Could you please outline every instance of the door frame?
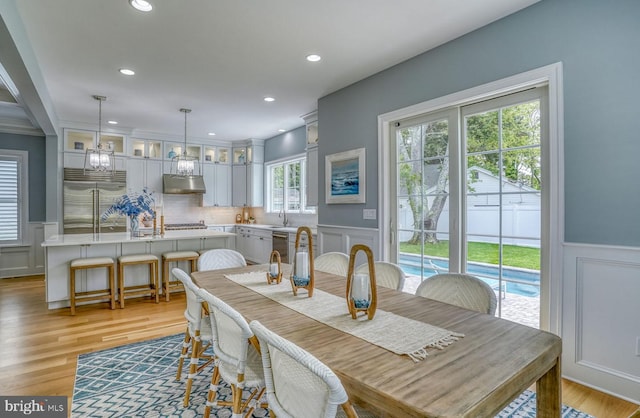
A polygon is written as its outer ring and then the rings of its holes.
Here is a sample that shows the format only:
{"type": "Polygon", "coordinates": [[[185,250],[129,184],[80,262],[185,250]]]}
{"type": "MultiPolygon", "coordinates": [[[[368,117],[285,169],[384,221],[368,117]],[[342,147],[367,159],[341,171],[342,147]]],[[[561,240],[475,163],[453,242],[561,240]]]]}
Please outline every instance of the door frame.
{"type": "Polygon", "coordinates": [[[541,282],[540,328],[561,335],[562,273],[562,245],[564,241],[564,174],[563,169],[564,151],[563,98],[562,62],[558,62],[522,73],[386,113],[378,116],[378,206],[379,210],[378,229],[381,258],[389,261],[391,245],[395,245],[396,235],[392,223],[391,214],[390,175],[393,168],[388,150],[390,141],[396,127],[392,126],[394,121],[440,110],[445,108],[464,105],[508,94],[541,85],[546,85],[548,89],[548,149],[543,154],[547,186],[543,190],[541,244],[541,276],[550,278],[541,282]]]}

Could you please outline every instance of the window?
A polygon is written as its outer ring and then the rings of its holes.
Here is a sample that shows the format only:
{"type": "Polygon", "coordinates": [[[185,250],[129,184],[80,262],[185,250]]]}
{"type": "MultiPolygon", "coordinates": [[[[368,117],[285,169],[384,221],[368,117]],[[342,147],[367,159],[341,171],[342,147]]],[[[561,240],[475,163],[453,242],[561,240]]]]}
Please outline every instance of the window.
{"type": "Polygon", "coordinates": [[[306,213],[313,213],[314,210],[306,207],[306,157],[294,157],[294,158],[283,160],[267,165],[267,212],[306,213]]]}
{"type": "Polygon", "coordinates": [[[0,150],[0,245],[21,244],[23,236],[23,226],[26,222],[27,218],[26,190],[27,164],[27,151],[22,151],[0,150]]]}

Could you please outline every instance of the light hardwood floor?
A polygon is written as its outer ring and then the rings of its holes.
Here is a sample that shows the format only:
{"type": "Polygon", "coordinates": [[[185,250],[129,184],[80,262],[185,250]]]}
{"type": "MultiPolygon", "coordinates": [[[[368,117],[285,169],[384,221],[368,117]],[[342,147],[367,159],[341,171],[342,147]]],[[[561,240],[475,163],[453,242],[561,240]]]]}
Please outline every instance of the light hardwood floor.
{"type": "MultiPolygon", "coordinates": [[[[71,404],[77,358],[79,354],[184,332],[184,321],[183,316],[185,301],[183,293],[172,294],[170,302],[153,303],[150,298],[129,299],[125,309],[109,310],[106,303],[77,307],[76,317],[70,315],[69,309],[47,310],[45,299],[44,276],[0,280],[0,395],[67,396],[71,404]]],[[[599,418],[627,418],[639,410],[639,406],[563,379],[563,402],[599,418]]]]}

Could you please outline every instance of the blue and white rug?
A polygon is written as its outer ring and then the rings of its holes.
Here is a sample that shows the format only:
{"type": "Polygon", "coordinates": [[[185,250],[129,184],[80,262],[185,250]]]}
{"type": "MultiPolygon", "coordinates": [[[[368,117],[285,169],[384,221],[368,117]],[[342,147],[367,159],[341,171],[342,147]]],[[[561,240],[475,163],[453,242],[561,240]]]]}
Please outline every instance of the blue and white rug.
{"type": "MultiPolygon", "coordinates": [[[[211,374],[211,366],[201,372],[198,378],[194,379],[190,405],[187,409],[183,407],[184,390],[188,364],[185,364],[182,381],[175,381],[178,356],[182,344],[183,334],[137,343],[91,353],[79,355],[73,398],[72,413],[73,418],[124,417],[180,417],[184,418],[202,416],[205,406],[205,399],[211,374]]],[[[535,392],[525,391],[496,417],[503,418],[535,418],[536,414],[535,392]]],[[[563,405],[562,418],[594,418],[589,415],[563,405]]],[[[231,418],[231,408],[212,409],[211,417],[231,418]]],[[[219,396],[231,401],[231,388],[222,384],[219,389],[219,396]]],[[[266,409],[260,408],[253,412],[253,417],[269,417],[266,409]]]]}

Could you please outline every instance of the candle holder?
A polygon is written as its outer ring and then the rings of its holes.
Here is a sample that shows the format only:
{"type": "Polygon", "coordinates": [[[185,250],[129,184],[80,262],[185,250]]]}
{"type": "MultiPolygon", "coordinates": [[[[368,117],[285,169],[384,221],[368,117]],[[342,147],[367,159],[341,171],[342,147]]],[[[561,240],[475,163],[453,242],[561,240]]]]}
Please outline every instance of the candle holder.
{"type": "Polygon", "coordinates": [[[294,296],[297,296],[297,291],[302,288],[307,290],[309,297],[312,297],[314,286],[314,264],[312,234],[310,228],[302,226],[297,229],[295,244],[295,254],[293,263],[293,267],[291,271],[290,280],[294,296]],[[302,232],[307,234],[308,249],[300,240],[302,232]]]}
{"type": "Polygon", "coordinates": [[[350,252],[349,265],[347,277],[346,296],[349,311],[353,319],[357,319],[358,312],[364,312],[370,321],[374,317],[377,305],[377,291],[374,264],[373,255],[370,248],[361,244],[357,244],[352,247],[350,252]],[[355,261],[358,251],[362,251],[366,254],[369,271],[369,274],[354,274],[355,261]]]}
{"type": "Polygon", "coordinates": [[[268,284],[277,283],[275,284],[280,284],[282,277],[281,258],[280,253],[276,250],[272,250],[270,257],[270,268],[266,275],[268,284]]]}

